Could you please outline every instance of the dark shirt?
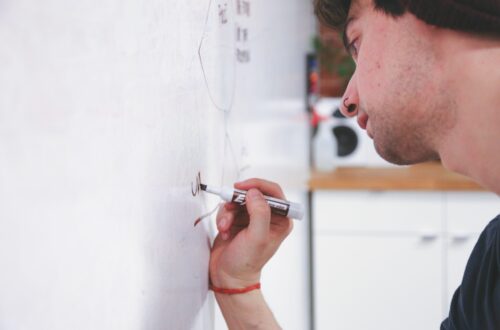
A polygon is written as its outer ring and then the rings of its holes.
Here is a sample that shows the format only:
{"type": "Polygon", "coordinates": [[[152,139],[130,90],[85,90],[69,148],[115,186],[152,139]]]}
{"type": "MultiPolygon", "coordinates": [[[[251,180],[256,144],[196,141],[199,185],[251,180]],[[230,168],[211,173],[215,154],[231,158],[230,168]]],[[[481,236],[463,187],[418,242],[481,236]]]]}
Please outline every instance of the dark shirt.
{"type": "Polygon", "coordinates": [[[448,318],[441,325],[441,330],[500,330],[500,214],[487,225],[476,244],[468,261],[461,284],[454,294],[452,300],[448,318]]]}

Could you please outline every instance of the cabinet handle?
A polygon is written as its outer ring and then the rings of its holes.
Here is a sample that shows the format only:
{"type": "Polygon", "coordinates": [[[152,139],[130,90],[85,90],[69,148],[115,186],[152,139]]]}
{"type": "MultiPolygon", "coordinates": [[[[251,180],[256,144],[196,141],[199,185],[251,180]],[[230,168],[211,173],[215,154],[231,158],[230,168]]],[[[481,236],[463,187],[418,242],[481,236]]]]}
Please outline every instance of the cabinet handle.
{"type": "Polygon", "coordinates": [[[430,240],[434,240],[438,238],[438,232],[437,232],[433,230],[421,230],[420,232],[420,236],[422,240],[426,240],[426,241],[430,240]]]}
{"type": "Polygon", "coordinates": [[[469,239],[471,235],[469,233],[463,232],[455,232],[457,233],[452,233],[451,236],[452,240],[456,242],[465,241],[469,239]]]}

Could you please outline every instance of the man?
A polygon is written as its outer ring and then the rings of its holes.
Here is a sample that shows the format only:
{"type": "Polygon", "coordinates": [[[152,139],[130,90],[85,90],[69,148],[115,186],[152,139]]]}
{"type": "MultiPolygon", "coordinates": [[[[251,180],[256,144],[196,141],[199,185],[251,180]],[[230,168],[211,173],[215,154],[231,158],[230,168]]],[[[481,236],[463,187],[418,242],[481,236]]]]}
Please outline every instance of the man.
{"type": "MultiPolygon", "coordinates": [[[[372,139],[378,153],[387,160],[396,164],[411,164],[431,160],[440,159],[446,168],[470,176],[485,187],[500,195],[500,0],[396,0],[392,1],[370,0],[315,0],[316,13],[326,23],[335,28],[343,28],[346,47],[356,62],[356,70],[345,92],[342,112],[349,117],[357,116],[358,123],[372,139]]],[[[271,329],[279,327],[256,285],[259,281],[261,269],[291,230],[292,224],[289,219],[272,215],[260,192],[283,198],[280,188],[272,183],[254,179],[235,185],[241,189],[249,189],[246,211],[228,203],[217,217],[219,235],[215,240],[210,263],[210,276],[217,300],[230,329],[256,328],[271,329]],[[229,294],[226,289],[237,289],[238,294],[229,294]]],[[[500,329],[500,217],[496,217],[484,230],[469,259],[462,283],[454,295],[448,318],[441,324],[441,329],[470,329],[475,330],[500,329]]]]}

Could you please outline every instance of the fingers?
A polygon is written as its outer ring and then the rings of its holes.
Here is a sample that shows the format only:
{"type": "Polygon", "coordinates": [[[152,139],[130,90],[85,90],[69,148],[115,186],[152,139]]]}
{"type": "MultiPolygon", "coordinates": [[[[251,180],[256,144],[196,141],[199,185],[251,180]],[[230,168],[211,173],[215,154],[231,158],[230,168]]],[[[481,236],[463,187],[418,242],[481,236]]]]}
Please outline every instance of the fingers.
{"type": "Polygon", "coordinates": [[[217,217],[217,227],[220,232],[224,232],[229,231],[231,227],[234,222],[234,220],[238,211],[238,209],[227,209],[225,204],[223,208],[220,209],[218,214],[217,217]]]}
{"type": "Polygon", "coordinates": [[[279,241],[283,241],[292,231],[294,226],[293,222],[294,221],[289,218],[283,218],[278,221],[274,222],[274,220],[271,225],[271,234],[279,239],[279,241]]]}
{"type": "Polygon", "coordinates": [[[227,213],[219,219],[217,221],[217,226],[222,239],[227,240],[230,236],[230,230],[233,220],[231,219],[235,218],[230,214],[232,213],[227,213]]]}
{"type": "Polygon", "coordinates": [[[238,232],[242,229],[247,227],[248,223],[248,215],[242,214],[244,210],[241,206],[233,203],[226,203],[219,210],[216,220],[217,228],[220,234],[220,236],[223,240],[227,240],[238,232]]]}
{"type": "Polygon", "coordinates": [[[276,183],[260,179],[252,178],[254,179],[249,179],[235,184],[235,188],[243,190],[249,190],[255,188],[262,192],[263,194],[281,199],[285,199],[285,196],[280,186],[276,183]]]}
{"type": "Polygon", "coordinates": [[[250,235],[254,241],[266,243],[267,242],[270,229],[271,213],[270,207],[259,190],[253,188],[248,191],[246,199],[246,205],[247,211],[250,217],[250,221],[248,226],[248,230],[250,235]]]}
{"type": "Polygon", "coordinates": [[[236,210],[241,207],[241,206],[235,203],[229,202],[224,204],[224,208],[229,211],[236,210]]]}
{"type": "Polygon", "coordinates": [[[220,209],[217,218],[217,227],[223,240],[228,240],[233,229],[238,231],[248,226],[249,233],[254,240],[266,241],[270,233],[271,220],[274,219],[275,227],[289,227],[288,223],[289,218],[277,216],[271,217],[271,210],[268,204],[263,198],[263,194],[283,199],[285,199],[284,193],[278,184],[268,181],[254,178],[234,184],[236,189],[247,190],[246,209],[235,203],[226,203],[220,209]]]}

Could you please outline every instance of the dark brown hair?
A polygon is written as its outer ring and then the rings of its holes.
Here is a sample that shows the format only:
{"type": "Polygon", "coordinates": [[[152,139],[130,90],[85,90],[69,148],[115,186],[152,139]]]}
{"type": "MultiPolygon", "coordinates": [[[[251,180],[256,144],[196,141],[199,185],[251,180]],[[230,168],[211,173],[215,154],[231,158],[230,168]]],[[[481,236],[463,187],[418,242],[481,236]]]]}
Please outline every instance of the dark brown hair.
{"type": "MultiPolygon", "coordinates": [[[[482,34],[488,34],[500,36],[500,0],[449,0],[445,1],[441,0],[373,0],[373,5],[375,10],[380,10],[393,17],[397,17],[403,15],[407,10],[426,23],[439,27],[482,34]]],[[[351,4],[352,0],[314,0],[314,4],[315,12],[319,19],[326,25],[336,29],[342,29],[345,23],[351,4]]]]}
{"type": "MultiPolygon", "coordinates": [[[[351,3],[351,0],[314,0],[314,5],[315,13],[320,20],[322,22],[328,26],[337,29],[342,29],[347,18],[351,3]]],[[[400,16],[407,11],[408,4],[408,0],[374,0],[374,5],[375,9],[380,10],[391,16],[396,17],[400,16]]]]}

